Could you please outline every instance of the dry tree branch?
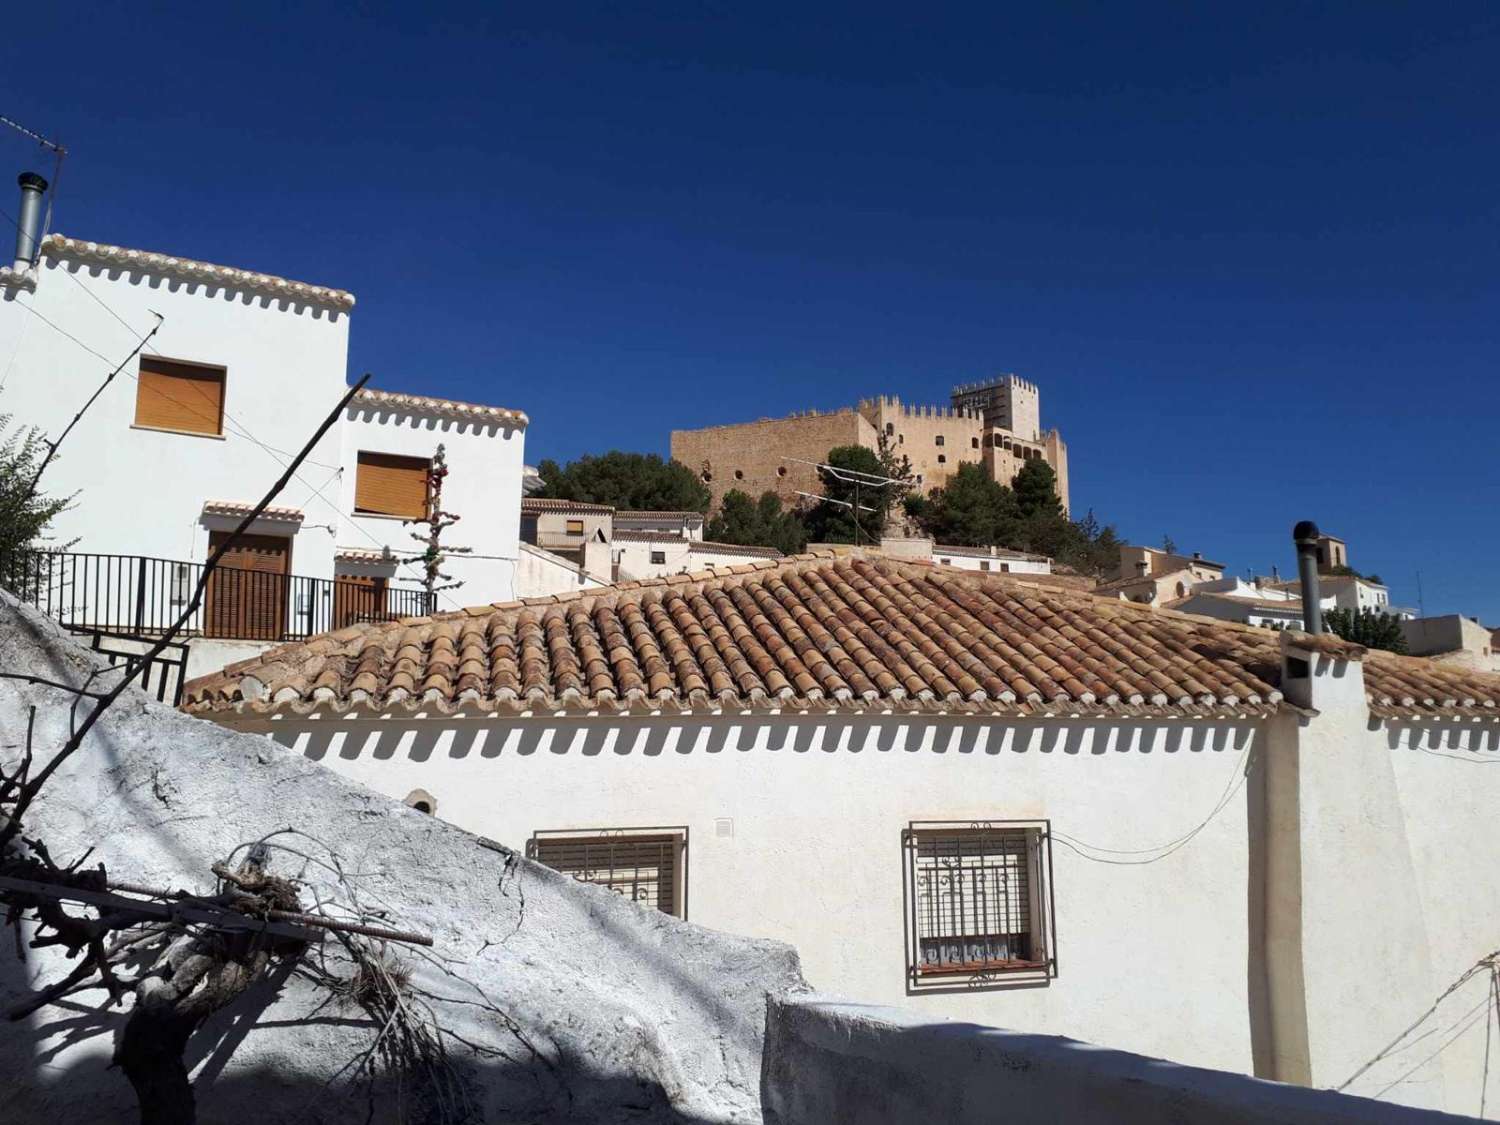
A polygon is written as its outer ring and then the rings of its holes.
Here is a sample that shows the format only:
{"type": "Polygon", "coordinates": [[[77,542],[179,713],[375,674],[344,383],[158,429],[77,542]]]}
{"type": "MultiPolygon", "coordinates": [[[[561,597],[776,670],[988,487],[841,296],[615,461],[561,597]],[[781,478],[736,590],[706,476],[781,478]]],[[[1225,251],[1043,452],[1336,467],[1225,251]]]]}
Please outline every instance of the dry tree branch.
{"type": "Polygon", "coordinates": [[[23,509],[35,494],[43,474],[60,446],[83,416],[124,367],[141,352],[158,331],[164,322],[164,317],[158,313],[153,313],[157,318],[157,322],[147,334],[141,338],[134,349],[104,379],[55,441],[47,440],[48,451],[33,477],[19,506],[23,509]]]}
{"type": "MultiPolygon", "coordinates": [[[[293,458],[277,481],[211,555],[204,567],[192,595],[182,613],[147,652],[131,663],[131,667],[149,665],[169,646],[198,610],[208,583],[223,556],[277,497],[324,435],[342,415],[345,408],[370,377],[367,373],[352,386],[293,458]]],[[[64,745],[41,770],[37,775],[20,788],[9,822],[0,828],[0,855],[17,834],[24,814],[39,791],[62,764],[78,750],[87,734],[132,682],[132,677],[126,676],[98,700],[94,707],[64,745]]]]}

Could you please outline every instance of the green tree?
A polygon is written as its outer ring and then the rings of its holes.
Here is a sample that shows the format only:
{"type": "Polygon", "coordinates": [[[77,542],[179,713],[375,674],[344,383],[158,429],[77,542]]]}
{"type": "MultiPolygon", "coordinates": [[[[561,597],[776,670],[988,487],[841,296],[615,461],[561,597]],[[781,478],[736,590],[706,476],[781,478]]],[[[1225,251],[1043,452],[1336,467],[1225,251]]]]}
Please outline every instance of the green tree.
{"type": "MultiPolygon", "coordinates": [[[[10,415],[0,415],[0,478],[0,558],[11,557],[18,553],[44,545],[48,528],[55,517],[70,506],[73,498],[54,498],[46,496],[40,489],[33,490],[33,482],[46,453],[46,443],[36,427],[12,430],[10,415]]],[[[51,550],[63,550],[73,544],[45,543],[51,550]]]]}
{"type": "Polygon", "coordinates": [[[1038,458],[1026,462],[1013,480],[1012,486],[1020,516],[1023,520],[1040,519],[1063,515],[1062,505],[1057,493],[1055,472],[1045,460],[1038,458]]]}
{"type": "Polygon", "coordinates": [[[1344,639],[1374,649],[1379,649],[1402,654],[1408,651],[1403,631],[1397,617],[1367,609],[1356,612],[1347,608],[1337,608],[1323,612],[1323,622],[1326,629],[1344,639]]]}
{"type": "MultiPolygon", "coordinates": [[[[868,483],[857,484],[836,472],[822,470],[824,500],[814,505],[807,515],[808,536],[812,541],[878,544],[892,506],[899,500],[898,486],[880,486],[868,483]]],[[[878,477],[886,476],[877,452],[862,446],[851,445],[831,448],[825,462],[836,470],[878,477]]]]}
{"type": "Polygon", "coordinates": [[[623,510],[707,511],[712,497],[706,485],[684,465],[675,461],[664,461],[659,455],[613,451],[598,456],[586,455],[561,467],[553,460],[543,460],[537,468],[544,485],[535,495],[541,497],[611,505],[623,510]]]}
{"type": "Polygon", "coordinates": [[[708,523],[705,534],[710,541],[755,546],[772,547],[786,554],[799,553],[806,547],[807,530],[797,512],[784,510],[780,499],[774,492],[766,491],[756,503],[743,491],[736,489],[726,493],[718,511],[708,523]]]}
{"type": "Polygon", "coordinates": [[[1021,515],[1012,490],[997,483],[979,463],[964,463],[959,466],[944,488],[934,491],[919,508],[925,513],[921,518],[926,531],[939,543],[962,546],[1009,546],[1016,541],[1021,515]]]}

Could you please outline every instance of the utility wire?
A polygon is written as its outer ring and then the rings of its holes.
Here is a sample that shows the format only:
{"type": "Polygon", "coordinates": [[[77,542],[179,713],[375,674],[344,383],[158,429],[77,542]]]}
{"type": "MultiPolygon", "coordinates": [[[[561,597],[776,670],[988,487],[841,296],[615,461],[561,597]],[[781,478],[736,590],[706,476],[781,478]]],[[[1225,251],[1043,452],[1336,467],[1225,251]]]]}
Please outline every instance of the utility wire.
{"type": "MultiPolygon", "coordinates": [[[[65,274],[129,332],[141,341],[137,352],[144,348],[159,357],[161,353],[146,344],[155,333],[156,328],[141,338],[135,328],[70,270],[62,269],[65,274]]],[[[315,488],[297,471],[292,477],[326,505],[340,519],[364,536],[370,543],[384,550],[388,547],[361,525],[343,513],[338,504],[328,499],[321,488],[315,488]]],[[[290,455],[262,441],[221,403],[221,412],[224,419],[231,423],[238,435],[258,446],[284,468],[290,455]]],[[[28,303],[25,307],[45,323],[92,354],[109,363],[107,358],[40,314],[28,303]]],[[[164,391],[164,396],[195,415],[208,421],[217,422],[202,411],[164,391]]],[[[341,472],[342,467],[304,459],[303,463],[331,469],[336,473],[341,472]]],[[[396,556],[398,565],[415,567],[417,561],[396,556]]],[[[444,592],[444,599],[455,609],[462,608],[462,604],[444,592]]],[[[0,214],[19,230],[17,221],[1,209],[0,214]]],[[[131,371],[130,377],[138,382],[138,377],[131,371]]],[[[1,116],[0,121],[12,124],[1,116]]]]}
{"type": "Polygon", "coordinates": [[[1145,865],[1164,859],[1184,847],[1205,829],[1230,803],[1249,775],[1257,748],[1253,745],[1244,757],[1243,766],[1232,773],[1223,793],[1205,819],[1192,829],[1171,841],[1152,847],[1136,849],[1115,849],[1090,844],[1054,829],[1051,834],[1058,842],[1085,860],[1110,865],[1128,866],[1145,865]],[[1149,858],[1107,858],[1107,856],[1144,857],[1149,858]],[[1101,855],[1088,854],[1092,852],[1105,853],[1101,855]]]}
{"type": "Polygon", "coordinates": [[[83,416],[119,373],[147,344],[159,329],[165,320],[157,313],[157,323],[124,360],[119,363],[104,379],[55,440],[47,440],[48,450],[31,481],[25,497],[20,504],[23,508],[34,496],[42,475],[54,457],[59,447],[83,416]]]}
{"type": "Polygon", "coordinates": [[[1500,950],[1496,950],[1479,959],[1444,990],[1425,1012],[1340,1085],[1334,1088],[1336,1092],[1342,1092],[1380,1062],[1389,1057],[1406,1042],[1409,1036],[1433,1016],[1445,1001],[1478,974],[1486,970],[1490,972],[1493,993],[1495,979],[1500,963],[1500,950]]]}

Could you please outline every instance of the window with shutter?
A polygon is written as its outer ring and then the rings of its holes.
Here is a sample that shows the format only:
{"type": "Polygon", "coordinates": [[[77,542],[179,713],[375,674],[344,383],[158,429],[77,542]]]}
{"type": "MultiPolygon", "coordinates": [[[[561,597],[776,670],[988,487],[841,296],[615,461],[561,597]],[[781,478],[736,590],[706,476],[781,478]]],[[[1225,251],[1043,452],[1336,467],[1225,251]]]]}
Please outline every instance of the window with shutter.
{"type": "Polygon", "coordinates": [[[222,433],[223,400],[226,369],[142,356],[140,362],[134,423],[138,427],[189,433],[217,435],[222,433]]]}
{"type": "Polygon", "coordinates": [[[428,504],[428,476],[431,463],[429,459],[383,453],[359,452],[357,462],[355,513],[393,516],[409,519],[422,519],[426,517],[428,504]]]}
{"type": "Polygon", "coordinates": [[[527,856],[581,882],[602,886],[637,903],[686,920],[687,827],[659,829],[610,829],[537,832],[527,843],[527,856]]]}

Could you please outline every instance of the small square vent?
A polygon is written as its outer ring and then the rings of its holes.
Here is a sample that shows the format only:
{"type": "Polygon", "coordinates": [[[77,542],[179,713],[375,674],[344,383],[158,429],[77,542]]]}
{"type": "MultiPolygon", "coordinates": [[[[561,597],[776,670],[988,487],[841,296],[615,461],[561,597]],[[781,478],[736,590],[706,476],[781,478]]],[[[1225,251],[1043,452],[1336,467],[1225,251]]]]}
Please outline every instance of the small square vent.
{"type": "Polygon", "coordinates": [[[715,821],[715,837],[722,839],[733,838],[734,834],[734,822],[732,818],[717,818],[715,821]]]}

